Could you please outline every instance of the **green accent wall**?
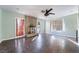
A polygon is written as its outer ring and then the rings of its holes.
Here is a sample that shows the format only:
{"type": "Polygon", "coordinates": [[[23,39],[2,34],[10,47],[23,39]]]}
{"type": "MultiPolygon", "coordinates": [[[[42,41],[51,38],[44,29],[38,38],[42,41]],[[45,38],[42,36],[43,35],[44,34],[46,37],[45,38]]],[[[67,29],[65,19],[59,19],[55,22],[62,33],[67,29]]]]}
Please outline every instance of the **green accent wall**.
{"type": "Polygon", "coordinates": [[[1,13],[2,17],[1,21],[2,25],[1,23],[2,27],[2,32],[1,36],[2,34],[2,39],[6,39],[14,37],[16,37],[16,24],[15,26],[16,22],[16,17],[23,17],[25,16],[14,12],[13,12],[5,10],[2,10],[2,15],[1,13]]]}

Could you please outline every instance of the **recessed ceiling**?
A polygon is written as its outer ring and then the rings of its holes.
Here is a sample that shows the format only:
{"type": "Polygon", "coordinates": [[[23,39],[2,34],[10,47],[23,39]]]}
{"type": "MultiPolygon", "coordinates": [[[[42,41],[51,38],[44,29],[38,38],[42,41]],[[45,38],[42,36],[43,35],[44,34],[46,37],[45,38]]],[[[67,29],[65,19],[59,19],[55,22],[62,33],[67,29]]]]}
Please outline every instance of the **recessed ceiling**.
{"type": "Polygon", "coordinates": [[[46,19],[44,18],[49,19],[56,18],[60,17],[74,13],[78,12],[77,9],[78,11],[77,7],[79,6],[73,5],[0,5],[0,8],[3,9],[15,12],[20,13],[26,15],[34,16],[39,18],[46,19]],[[55,13],[55,15],[51,15],[47,17],[46,18],[42,12],[41,14],[41,10],[51,9],[49,8],[53,8],[53,11],[51,11],[55,13]]]}

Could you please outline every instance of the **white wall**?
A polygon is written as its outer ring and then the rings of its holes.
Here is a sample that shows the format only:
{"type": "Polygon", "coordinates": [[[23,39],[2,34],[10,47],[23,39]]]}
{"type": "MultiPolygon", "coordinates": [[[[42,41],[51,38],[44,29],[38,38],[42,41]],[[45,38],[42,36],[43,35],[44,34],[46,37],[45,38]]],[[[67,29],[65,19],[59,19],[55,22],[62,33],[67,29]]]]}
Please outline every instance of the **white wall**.
{"type": "Polygon", "coordinates": [[[77,24],[78,26],[78,38],[79,36],[79,12],[78,14],[77,24]]]}
{"type": "Polygon", "coordinates": [[[37,28],[39,28],[41,34],[42,33],[50,33],[50,21],[48,20],[37,19],[37,23],[40,22],[40,25],[37,24],[37,28]]]}
{"type": "Polygon", "coordinates": [[[77,24],[77,14],[73,14],[71,15],[65,16],[64,19],[65,27],[65,31],[67,34],[67,35],[71,36],[76,37],[77,24]]]}
{"type": "Polygon", "coordinates": [[[39,19],[37,19],[37,31],[41,32],[39,33],[44,33],[45,31],[45,20],[39,19]],[[40,22],[40,25],[38,25],[38,22],[40,22]]]}
{"type": "Polygon", "coordinates": [[[76,35],[77,25],[77,13],[69,15],[68,15],[60,18],[60,19],[65,21],[64,22],[65,28],[64,26],[65,30],[65,31],[58,32],[54,32],[52,33],[64,36],[75,37],[76,39],[76,35]]]}
{"type": "Polygon", "coordinates": [[[1,38],[1,9],[0,11],[0,40],[1,38]]]}
{"type": "Polygon", "coordinates": [[[50,21],[48,19],[46,22],[46,27],[45,25],[46,29],[46,33],[50,33],[50,29],[51,31],[50,26],[50,21]]]}
{"type": "Polygon", "coordinates": [[[1,19],[2,17],[1,22],[1,30],[2,28],[1,34],[2,32],[1,36],[2,36],[0,40],[1,41],[5,39],[6,40],[10,38],[16,37],[16,17],[24,17],[24,15],[13,12],[5,10],[2,10],[2,14],[0,15],[2,15],[1,19]]]}

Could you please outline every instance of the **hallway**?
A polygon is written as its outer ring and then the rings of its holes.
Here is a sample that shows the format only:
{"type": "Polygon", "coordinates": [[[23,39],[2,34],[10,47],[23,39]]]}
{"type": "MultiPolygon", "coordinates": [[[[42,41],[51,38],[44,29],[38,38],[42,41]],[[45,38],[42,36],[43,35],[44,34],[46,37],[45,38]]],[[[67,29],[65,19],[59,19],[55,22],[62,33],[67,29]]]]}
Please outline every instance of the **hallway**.
{"type": "Polygon", "coordinates": [[[78,53],[79,51],[79,46],[77,45],[76,45],[67,39],[71,39],[72,38],[63,37],[54,35],[54,36],[50,34],[48,34],[42,33],[44,34],[39,34],[38,36],[30,38],[26,38],[24,37],[10,40],[2,41],[4,42],[0,43],[0,52],[3,53],[78,53]]]}

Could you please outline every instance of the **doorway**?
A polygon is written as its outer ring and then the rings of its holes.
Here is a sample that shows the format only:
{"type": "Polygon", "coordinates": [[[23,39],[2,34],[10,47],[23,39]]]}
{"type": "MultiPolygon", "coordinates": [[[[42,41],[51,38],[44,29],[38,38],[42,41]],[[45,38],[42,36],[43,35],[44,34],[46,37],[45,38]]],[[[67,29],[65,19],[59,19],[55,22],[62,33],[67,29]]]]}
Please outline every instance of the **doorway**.
{"type": "Polygon", "coordinates": [[[16,36],[23,36],[25,33],[25,28],[24,30],[25,25],[24,20],[23,18],[16,18],[16,36]]]}

